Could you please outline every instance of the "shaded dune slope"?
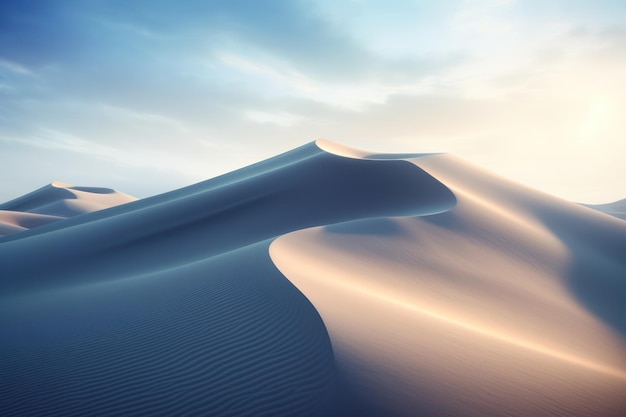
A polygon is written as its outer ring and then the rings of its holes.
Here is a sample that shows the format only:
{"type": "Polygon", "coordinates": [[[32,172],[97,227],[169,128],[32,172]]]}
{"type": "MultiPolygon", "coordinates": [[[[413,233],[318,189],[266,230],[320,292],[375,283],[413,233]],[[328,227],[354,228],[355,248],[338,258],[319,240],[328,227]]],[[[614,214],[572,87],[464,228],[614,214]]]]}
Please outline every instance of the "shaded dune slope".
{"type": "Polygon", "coordinates": [[[351,400],[336,370],[330,340],[318,313],[303,295],[276,269],[269,256],[271,238],[302,228],[375,217],[424,214],[445,211],[457,203],[451,191],[427,173],[405,161],[368,161],[339,157],[310,144],[283,155],[221,177],[155,197],[45,225],[0,239],[0,407],[5,415],[330,415],[363,414],[359,403],[351,400]]]}
{"type": "MultiPolygon", "coordinates": [[[[277,239],[269,249],[277,268],[305,294],[321,315],[329,334],[339,370],[360,401],[383,415],[537,415],[622,416],[626,407],[626,238],[626,226],[622,221],[502,179],[450,155],[391,155],[417,165],[451,189],[458,203],[442,213],[415,217],[384,217],[297,231],[277,239]]],[[[369,158],[368,153],[330,144],[326,149],[351,158],[369,158]]]]}
{"type": "Polygon", "coordinates": [[[74,286],[42,293],[22,295],[2,302],[2,361],[0,365],[0,407],[5,415],[301,415],[323,412],[325,404],[332,400],[334,374],[331,350],[324,328],[315,311],[299,292],[278,274],[267,257],[267,241],[176,269],[91,285],[74,286]]]}

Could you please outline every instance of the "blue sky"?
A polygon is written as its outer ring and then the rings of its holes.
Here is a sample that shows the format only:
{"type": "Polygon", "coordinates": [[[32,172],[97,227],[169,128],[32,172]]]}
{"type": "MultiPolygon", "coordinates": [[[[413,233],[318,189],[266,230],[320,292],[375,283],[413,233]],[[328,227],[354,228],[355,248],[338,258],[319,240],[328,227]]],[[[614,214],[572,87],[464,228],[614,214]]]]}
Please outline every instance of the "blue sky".
{"type": "Polygon", "coordinates": [[[6,0],[0,3],[0,175],[0,202],[56,180],[82,185],[109,186],[143,198],[225,173],[321,137],[376,151],[403,152],[451,152],[503,175],[564,198],[586,202],[605,202],[626,197],[626,3],[622,1],[493,0],[467,1],[374,0],[208,1],[6,0]]]}

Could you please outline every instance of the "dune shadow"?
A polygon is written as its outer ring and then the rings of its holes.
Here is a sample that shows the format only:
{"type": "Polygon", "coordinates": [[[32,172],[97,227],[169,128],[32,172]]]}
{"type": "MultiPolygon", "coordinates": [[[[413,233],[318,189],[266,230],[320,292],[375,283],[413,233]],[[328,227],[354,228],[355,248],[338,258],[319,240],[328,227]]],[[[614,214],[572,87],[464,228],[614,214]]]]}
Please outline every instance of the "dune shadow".
{"type": "Polygon", "coordinates": [[[350,407],[342,399],[343,385],[337,380],[332,349],[324,324],[314,307],[277,269],[269,257],[267,241],[225,255],[182,267],[122,280],[111,280],[103,285],[90,285],[41,294],[32,293],[17,302],[6,298],[0,304],[0,354],[3,359],[0,368],[0,407],[3,415],[130,415],[332,415],[338,407],[350,407]]]}
{"type": "Polygon", "coordinates": [[[86,192],[94,194],[112,194],[116,192],[114,189],[101,187],[97,187],[77,186],[71,186],[73,187],[68,187],[73,190],[86,192]]]}
{"type": "Polygon", "coordinates": [[[604,224],[595,221],[591,222],[577,222],[560,213],[544,211],[538,213],[539,220],[565,245],[570,254],[570,262],[564,275],[564,281],[568,288],[581,304],[620,335],[622,339],[626,341],[626,236],[621,229],[613,229],[604,224]]]}
{"type": "MultiPolygon", "coordinates": [[[[534,217],[562,243],[569,253],[569,262],[562,276],[563,283],[580,304],[620,335],[621,339],[626,340],[626,237],[622,228],[612,228],[597,218],[590,218],[590,221],[581,221],[563,212],[549,208],[537,208],[533,211],[534,217]]],[[[420,217],[420,221],[424,221],[441,228],[462,233],[468,226],[458,218],[454,210],[443,213],[420,217]]]]}

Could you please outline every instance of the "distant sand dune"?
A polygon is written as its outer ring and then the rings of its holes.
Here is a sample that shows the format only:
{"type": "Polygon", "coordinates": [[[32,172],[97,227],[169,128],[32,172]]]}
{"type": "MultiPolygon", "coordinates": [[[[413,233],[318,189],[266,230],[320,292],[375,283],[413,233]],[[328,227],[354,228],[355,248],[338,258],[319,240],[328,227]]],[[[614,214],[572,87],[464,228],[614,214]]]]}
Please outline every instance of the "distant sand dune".
{"type": "Polygon", "coordinates": [[[25,212],[12,211],[4,210],[0,210],[0,222],[20,227],[24,229],[28,229],[38,227],[56,221],[63,219],[63,217],[37,214],[25,212]]]}
{"type": "Polygon", "coordinates": [[[0,205],[0,236],[6,235],[43,225],[70,217],[115,206],[136,200],[136,198],[114,190],[106,188],[73,186],[62,182],[54,182],[30,193],[0,205]]]}
{"type": "Polygon", "coordinates": [[[77,187],[55,183],[1,206],[0,231],[18,232],[0,238],[0,409],[3,415],[317,415],[322,416],[459,415],[546,415],[621,416],[626,408],[626,222],[515,184],[449,155],[421,154],[375,154],[320,140],[224,176],[136,202],[110,189],[77,187]],[[53,222],[54,216],[84,214],[53,222]]]}
{"type": "Polygon", "coordinates": [[[591,204],[586,205],[586,206],[623,220],[626,220],[626,199],[621,199],[623,200],[616,201],[612,203],[605,204],[589,205],[591,204]]]}

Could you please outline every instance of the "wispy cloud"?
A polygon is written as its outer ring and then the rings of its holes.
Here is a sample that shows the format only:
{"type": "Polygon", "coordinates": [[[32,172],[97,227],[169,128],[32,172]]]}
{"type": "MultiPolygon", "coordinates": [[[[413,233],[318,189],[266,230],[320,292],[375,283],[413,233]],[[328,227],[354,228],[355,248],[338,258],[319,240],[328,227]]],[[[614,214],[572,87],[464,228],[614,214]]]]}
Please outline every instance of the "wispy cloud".
{"type": "MultiPolygon", "coordinates": [[[[246,0],[190,1],[142,0],[131,3],[115,0],[93,2],[25,0],[0,2],[0,138],[0,155],[62,153],[94,161],[105,181],[116,171],[118,175],[137,177],[137,169],[143,170],[146,183],[156,176],[180,172],[195,180],[232,169],[322,136],[381,151],[451,151],[528,183],[569,198],[599,200],[622,197],[617,190],[575,187],[580,170],[576,166],[588,155],[585,165],[599,183],[626,173],[615,155],[626,152],[623,142],[625,98],[618,93],[626,88],[626,6],[620,1],[458,0],[448,2],[363,0],[312,0],[251,2],[246,0]],[[553,164],[562,166],[563,177],[555,178],[553,164]],[[524,168],[525,161],[533,161],[533,169],[524,168]]],[[[41,169],[41,182],[57,176],[41,169]]]]}
{"type": "Polygon", "coordinates": [[[25,66],[18,63],[9,61],[10,60],[2,59],[0,57],[0,67],[8,70],[16,74],[23,75],[33,75],[33,72],[25,66]]]}

